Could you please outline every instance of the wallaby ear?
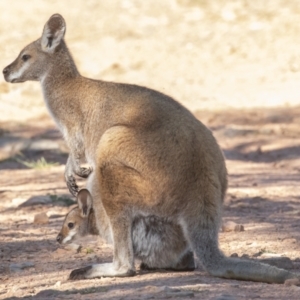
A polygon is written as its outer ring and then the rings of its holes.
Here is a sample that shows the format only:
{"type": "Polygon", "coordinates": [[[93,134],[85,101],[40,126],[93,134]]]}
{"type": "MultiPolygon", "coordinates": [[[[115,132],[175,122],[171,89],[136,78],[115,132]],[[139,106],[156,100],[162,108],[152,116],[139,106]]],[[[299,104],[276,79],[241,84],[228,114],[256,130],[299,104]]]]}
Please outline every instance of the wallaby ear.
{"type": "Polygon", "coordinates": [[[92,197],[88,190],[86,189],[82,189],[78,192],[77,199],[78,206],[81,212],[81,216],[84,218],[88,217],[89,214],[91,209],[92,209],[92,197]]]}
{"type": "Polygon", "coordinates": [[[64,18],[59,14],[55,14],[50,17],[50,18],[44,27],[41,39],[41,44],[43,51],[51,53],[53,53],[58,45],[59,45],[65,34],[66,28],[66,24],[64,18]]]}

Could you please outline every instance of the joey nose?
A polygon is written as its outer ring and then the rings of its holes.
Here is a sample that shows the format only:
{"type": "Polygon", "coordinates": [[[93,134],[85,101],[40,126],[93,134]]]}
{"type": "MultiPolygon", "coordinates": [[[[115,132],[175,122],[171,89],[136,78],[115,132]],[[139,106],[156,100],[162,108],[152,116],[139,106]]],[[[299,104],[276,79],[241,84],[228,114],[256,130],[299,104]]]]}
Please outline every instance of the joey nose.
{"type": "Polygon", "coordinates": [[[62,235],[60,234],[59,233],[56,239],[57,242],[61,244],[62,240],[62,235]]]}

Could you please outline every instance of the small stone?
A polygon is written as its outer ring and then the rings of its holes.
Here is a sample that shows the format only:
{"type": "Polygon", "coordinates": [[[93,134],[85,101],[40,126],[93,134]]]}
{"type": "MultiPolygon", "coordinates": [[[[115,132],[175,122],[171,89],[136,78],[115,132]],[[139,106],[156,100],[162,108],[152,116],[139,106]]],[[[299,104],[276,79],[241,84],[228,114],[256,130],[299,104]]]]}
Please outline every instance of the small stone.
{"type": "Polygon", "coordinates": [[[297,278],[293,278],[291,279],[287,279],[284,283],[284,285],[289,286],[300,286],[300,280],[297,278]]]}
{"type": "Polygon", "coordinates": [[[38,213],[40,214],[36,214],[34,217],[34,224],[45,224],[49,223],[49,218],[46,213],[38,213]]]}
{"type": "Polygon", "coordinates": [[[229,256],[231,257],[239,257],[237,253],[234,253],[229,256]]]}
{"type": "Polygon", "coordinates": [[[57,281],[54,286],[56,288],[60,287],[61,285],[61,281],[57,281]]]}
{"type": "Polygon", "coordinates": [[[231,231],[239,232],[244,231],[244,226],[240,224],[238,224],[232,221],[227,221],[229,222],[225,222],[222,226],[222,232],[233,232],[231,231]]]}

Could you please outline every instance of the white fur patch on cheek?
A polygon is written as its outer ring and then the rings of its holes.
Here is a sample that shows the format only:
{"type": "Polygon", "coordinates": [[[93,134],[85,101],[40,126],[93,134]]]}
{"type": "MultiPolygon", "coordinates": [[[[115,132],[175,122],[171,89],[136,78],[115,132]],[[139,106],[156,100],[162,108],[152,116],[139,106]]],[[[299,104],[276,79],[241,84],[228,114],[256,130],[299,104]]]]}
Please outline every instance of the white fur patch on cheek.
{"type": "Polygon", "coordinates": [[[19,79],[24,73],[27,69],[28,69],[29,65],[30,64],[27,63],[23,64],[21,68],[18,70],[12,73],[10,73],[8,78],[10,82],[11,81],[17,79],[19,79]]]}
{"type": "Polygon", "coordinates": [[[64,238],[62,242],[63,244],[67,243],[67,242],[72,240],[72,238],[76,235],[76,231],[75,230],[71,230],[73,231],[70,231],[68,235],[64,238]]]}

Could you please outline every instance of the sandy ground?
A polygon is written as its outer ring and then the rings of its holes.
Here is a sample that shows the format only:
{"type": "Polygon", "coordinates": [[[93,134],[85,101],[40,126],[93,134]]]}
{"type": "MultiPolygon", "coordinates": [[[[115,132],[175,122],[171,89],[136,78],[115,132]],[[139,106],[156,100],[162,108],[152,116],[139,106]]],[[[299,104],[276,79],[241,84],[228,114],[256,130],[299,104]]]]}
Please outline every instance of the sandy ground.
{"type": "MultiPolygon", "coordinates": [[[[224,223],[231,221],[244,225],[245,232],[220,232],[220,246],[225,253],[256,259],[268,259],[289,258],[283,266],[300,273],[299,234],[300,201],[298,183],[300,179],[299,139],[300,131],[300,49],[299,1],[244,1],[232,0],[206,1],[186,0],[146,1],[129,0],[117,1],[15,1],[3,0],[0,4],[0,67],[4,67],[14,60],[24,46],[40,36],[44,24],[51,14],[60,12],[67,21],[67,42],[82,74],[89,77],[144,85],[171,95],[187,107],[212,130],[224,152],[229,173],[229,187],[224,209],[224,223]]],[[[55,241],[64,216],[74,203],[65,186],[63,174],[67,153],[60,135],[45,109],[39,83],[8,84],[0,78],[0,299],[189,299],[299,299],[300,287],[227,280],[210,277],[200,265],[195,272],[185,273],[160,272],[150,273],[139,271],[137,276],[130,278],[108,278],[71,282],[66,279],[72,269],[98,262],[109,262],[112,258],[111,248],[99,240],[89,238],[82,241],[82,252],[61,248],[55,241]],[[44,224],[34,224],[34,215],[45,212],[50,219],[44,224]]]]}

